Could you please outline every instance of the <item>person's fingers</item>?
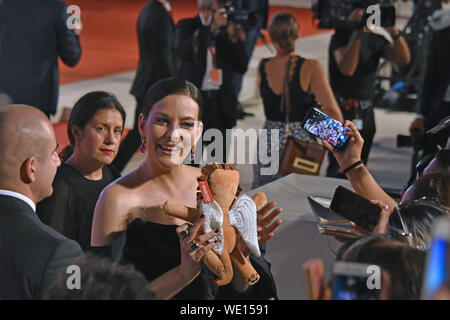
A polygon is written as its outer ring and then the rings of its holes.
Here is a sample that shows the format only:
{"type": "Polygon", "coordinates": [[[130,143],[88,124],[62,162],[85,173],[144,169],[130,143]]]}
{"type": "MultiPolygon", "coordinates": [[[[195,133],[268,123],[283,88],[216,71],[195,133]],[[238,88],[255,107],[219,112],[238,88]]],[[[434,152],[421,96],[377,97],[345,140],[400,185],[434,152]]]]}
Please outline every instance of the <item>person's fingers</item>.
{"type": "Polygon", "coordinates": [[[275,221],[267,227],[265,228],[264,232],[268,233],[272,233],[280,224],[281,226],[282,221],[283,220],[279,219],[275,221]]]}
{"type": "Polygon", "coordinates": [[[259,223],[259,224],[263,226],[267,225],[272,222],[275,218],[276,217],[281,213],[283,209],[282,208],[278,208],[274,210],[273,210],[270,214],[263,218],[259,223]]]}
{"type": "Polygon", "coordinates": [[[182,225],[181,225],[176,228],[176,231],[181,241],[182,240],[187,236],[182,235],[187,231],[189,231],[189,229],[188,229],[190,225],[186,223],[182,225]]]}
{"type": "Polygon", "coordinates": [[[325,147],[326,148],[331,152],[333,153],[335,150],[336,149],[325,140],[321,140],[322,143],[325,147]]]}
{"type": "Polygon", "coordinates": [[[264,217],[268,211],[275,207],[276,203],[272,201],[268,203],[264,206],[257,212],[258,218],[259,219],[264,217]]]}
{"type": "Polygon", "coordinates": [[[361,227],[354,222],[352,221],[350,221],[349,224],[356,232],[361,234],[361,235],[365,234],[369,234],[370,232],[367,230],[361,227]]]}
{"type": "Polygon", "coordinates": [[[351,128],[354,133],[353,137],[354,136],[356,140],[357,141],[364,141],[359,131],[356,127],[354,123],[349,120],[346,120],[344,124],[344,126],[351,128]]]}
{"type": "Polygon", "coordinates": [[[197,237],[196,240],[199,243],[203,243],[209,240],[218,234],[216,231],[212,231],[205,234],[203,234],[197,237]]]}
{"type": "Polygon", "coordinates": [[[370,200],[371,202],[372,203],[376,205],[382,210],[388,211],[389,210],[389,206],[387,205],[383,202],[379,200],[370,200]]]}
{"type": "Polygon", "coordinates": [[[268,233],[262,236],[258,237],[258,241],[259,245],[261,245],[265,243],[269,240],[274,236],[274,233],[268,233]]]}
{"type": "Polygon", "coordinates": [[[201,247],[194,252],[193,253],[192,255],[194,259],[194,261],[199,262],[200,262],[203,257],[205,256],[208,251],[214,248],[214,247],[217,243],[215,242],[211,242],[206,245],[201,247]]]}
{"type": "Polygon", "coordinates": [[[193,241],[197,234],[197,233],[201,226],[205,218],[205,217],[204,213],[200,211],[200,213],[198,217],[194,223],[189,229],[189,233],[187,237],[186,236],[186,241],[189,242],[193,241]]]}

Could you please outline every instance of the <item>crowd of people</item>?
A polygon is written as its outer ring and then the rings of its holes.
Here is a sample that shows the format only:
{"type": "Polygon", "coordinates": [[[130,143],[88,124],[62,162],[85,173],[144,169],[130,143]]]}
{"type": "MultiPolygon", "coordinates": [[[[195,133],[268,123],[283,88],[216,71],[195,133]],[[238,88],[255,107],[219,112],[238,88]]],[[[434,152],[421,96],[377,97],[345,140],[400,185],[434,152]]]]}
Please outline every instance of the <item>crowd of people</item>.
{"type": "MultiPolygon", "coordinates": [[[[58,144],[49,116],[55,112],[58,87],[57,56],[72,67],[80,60],[80,29],[66,26],[67,6],[60,1],[0,0],[0,44],[11,44],[0,49],[0,91],[8,96],[0,109],[0,282],[0,299],[279,299],[270,263],[265,257],[265,247],[282,222],[279,215],[282,211],[271,198],[257,213],[257,237],[261,256],[254,255],[243,237],[237,237],[235,245],[260,276],[256,284],[247,283],[236,267],[229,285],[215,286],[215,275],[204,263],[216,246],[219,229],[204,233],[205,220],[211,219],[203,212],[192,222],[168,215],[163,206],[169,200],[189,208],[198,208],[198,178],[204,174],[197,166],[183,163],[186,158],[193,160],[197,143],[206,129],[217,129],[226,137],[226,130],[234,127],[239,116],[238,94],[260,29],[264,25],[262,16],[267,13],[268,1],[259,1],[257,22],[251,29],[228,18],[224,0],[198,0],[198,16],[173,23],[170,0],[151,0],[142,10],[137,23],[140,54],[139,64],[131,91],[137,101],[133,129],[123,138],[126,115],[125,109],[113,93],[98,91],[87,92],[73,105],[67,128],[70,144],[58,155],[58,144]],[[37,37],[14,16],[15,11],[36,9],[43,16],[53,17],[35,22],[37,37]],[[120,173],[138,148],[146,157],[137,168],[125,175],[120,173]],[[69,289],[70,265],[81,269],[80,290],[69,289]],[[25,44],[39,51],[40,61],[33,58],[34,51],[22,49],[25,44]],[[17,33],[1,28],[8,23],[17,33]]],[[[304,116],[314,106],[349,130],[345,148],[334,147],[341,134],[328,120],[310,123],[310,130],[320,136],[331,157],[327,176],[346,178],[358,194],[370,200],[381,209],[375,230],[364,230],[353,222],[349,224],[359,236],[341,245],[336,261],[375,264],[383,269],[382,299],[419,299],[434,226],[438,218],[450,217],[450,151],[447,146],[448,128],[440,132],[440,138],[427,147],[426,156],[405,187],[400,200],[396,201],[379,185],[366,166],[375,130],[373,106],[369,103],[377,66],[382,57],[400,65],[411,61],[408,46],[397,27],[389,28],[391,42],[365,27],[355,30],[336,30],[330,43],[329,78],[318,61],[296,55],[296,44],[301,29],[294,15],[283,12],[272,16],[268,30],[277,55],[262,60],[258,67],[258,84],[266,118],[264,129],[279,129],[279,145],[272,149],[270,136],[265,145],[257,147],[282,153],[288,134],[311,142],[317,139],[302,127],[304,116]],[[326,134],[317,131],[321,122],[326,122],[326,134]]],[[[450,72],[441,75],[442,94],[433,101],[433,120],[427,117],[431,80],[426,80],[420,105],[427,129],[449,114],[450,72]]],[[[265,164],[257,163],[254,167],[254,188],[280,178],[280,174],[265,176],[258,174],[265,164]]],[[[319,299],[331,299],[329,286],[322,284],[319,299]]],[[[360,21],[363,11],[357,8],[349,17],[350,21],[360,21]]],[[[450,25],[437,30],[439,37],[450,32],[450,25]]],[[[435,68],[431,52],[427,68],[435,68]]],[[[221,152],[226,156],[228,147],[224,142],[221,152]]],[[[422,124],[416,119],[410,130],[422,124]]],[[[239,1],[239,8],[248,1],[239,1]]],[[[248,0],[249,8],[256,4],[248,0]]],[[[441,289],[449,290],[448,283],[441,289]]]]}

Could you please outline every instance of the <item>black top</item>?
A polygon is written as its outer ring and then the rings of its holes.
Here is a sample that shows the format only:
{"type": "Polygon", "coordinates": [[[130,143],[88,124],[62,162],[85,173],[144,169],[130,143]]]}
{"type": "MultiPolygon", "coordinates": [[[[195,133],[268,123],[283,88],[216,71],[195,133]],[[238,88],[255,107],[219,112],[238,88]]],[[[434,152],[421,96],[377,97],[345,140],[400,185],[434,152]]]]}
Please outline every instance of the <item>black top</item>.
{"type": "Polygon", "coordinates": [[[362,33],[361,38],[361,46],[358,64],[354,74],[351,76],[346,76],[341,73],[334,58],[333,52],[337,49],[345,46],[350,42],[353,32],[351,29],[338,29],[332,37],[329,48],[329,67],[330,83],[335,95],[341,96],[345,98],[354,98],[364,100],[372,98],[376,72],[378,67],[380,58],[384,55],[384,50],[388,44],[387,40],[381,36],[370,33],[362,33]]]}
{"type": "Polygon", "coordinates": [[[68,239],[51,228],[42,223],[31,207],[25,201],[10,196],[0,195],[0,299],[39,299],[43,297],[61,272],[65,272],[67,267],[73,263],[82,253],[80,246],[75,242],[68,239]]]}
{"type": "MultiPolygon", "coordinates": [[[[289,115],[289,122],[301,122],[309,109],[315,105],[315,96],[302,90],[300,83],[300,73],[302,65],[305,59],[297,56],[293,74],[288,83],[291,99],[291,112],[289,115]]],[[[263,102],[266,119],[272,121],[278,121],[285,122],[286,120],[285,109],[281,110],[281,103],[282,95],[275,94],[269,86],[265,69],[265,65],[269,59],[269,58],[262,60],[260,64],[260,92],[263,102]]]]}
{"type": "Polygon", "coordinates": [[[67,237],[78,242],[84,251],[90,249],[92,221],[95,207],[97,200],[102,190],[109,184],[120,176],[109,166],[103,166],[103,176],[101,180],[95,181],[87,179],[73,167],[67,164],[62,164],[58,169],[53,184],[53,192],[52,196],[40,202],[37,207],[37,213],[42,221],[67,237]]]}
{"type": "MultiPolygon", "coordinates": [[[[166,225],[150,222],[146,222],[140,219],[136,219],[130,223],[125,234],[125,243],[120,257],[112,257],[115,261],[119,260],[124,264],[131,264],[146,277],[149,282],[155,279],[166,272],[178,266],[181,263],[179,238],[176,232],[177,225],[166,225]]],[[[213,291],[210,280],[213,275],[203,264],[201,273],[196,279],[177,294],[173,299],[184,299],[207,300],[214,299],[213,291]]]]}

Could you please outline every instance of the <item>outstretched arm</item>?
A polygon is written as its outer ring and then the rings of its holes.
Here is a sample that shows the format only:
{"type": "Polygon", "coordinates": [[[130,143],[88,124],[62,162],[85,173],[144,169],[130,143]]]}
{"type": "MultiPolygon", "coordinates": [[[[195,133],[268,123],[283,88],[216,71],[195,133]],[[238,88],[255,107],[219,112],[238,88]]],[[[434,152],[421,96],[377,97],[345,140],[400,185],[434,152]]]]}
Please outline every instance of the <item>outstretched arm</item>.
{"type": "MultiPolygon", "coordinates": [[[[388,205],[391,212],[394,209],[397,203],[383,190],[373,177],[366,167],[362,164],[361,164],[346,173],[346,176],[356,192],[361,195],[370,200],[379,200],[388,205]]],[[[361,152],[364,142],[364,141],[359,132],[351,121],[346,120],[344,125],[353,129],[349,132],[350,140],[347,146],[342,150],[335,148],[325,141],[322,142],[328,150],[332,152],[341,168],[343,169],[347,168],[361,159],[361,152]]]]}

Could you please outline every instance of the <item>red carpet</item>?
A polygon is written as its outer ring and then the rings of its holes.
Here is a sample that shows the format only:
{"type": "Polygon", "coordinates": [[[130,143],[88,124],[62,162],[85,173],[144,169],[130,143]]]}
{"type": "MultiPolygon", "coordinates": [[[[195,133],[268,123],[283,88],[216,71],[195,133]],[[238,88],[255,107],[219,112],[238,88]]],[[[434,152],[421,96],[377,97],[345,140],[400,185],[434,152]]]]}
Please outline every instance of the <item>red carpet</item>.
{"type": "MultiPolygon", "coordinates": [[[[149,0],[77,0],[76,4],[80,7],[83,25],[83,30],[81,35],[82,57],[78,65],[72,69],[60,63],[61,84],[73,82],[110,75],[122,72],[136,70],[139,57],[136,30],[136,23],[141,9],[149,0]]],[[[312,12],[308,9],[303,9],[275,6],[270,6],[269,16],[281,11],[287,11],[295,15],[300,24],[302,37],[327,31],[314,29],[312,23],[312,12]]],[[[197,12],[197,0],[181,0],[173,3],[174,19],[176,23],[181,19],[195,16],[197,12]]],[[[267,32],[263,31],[268,42],[270,39],[267,32]]]]}

